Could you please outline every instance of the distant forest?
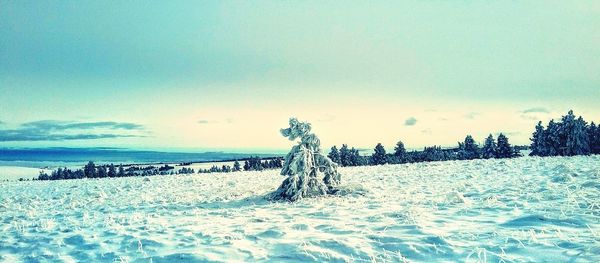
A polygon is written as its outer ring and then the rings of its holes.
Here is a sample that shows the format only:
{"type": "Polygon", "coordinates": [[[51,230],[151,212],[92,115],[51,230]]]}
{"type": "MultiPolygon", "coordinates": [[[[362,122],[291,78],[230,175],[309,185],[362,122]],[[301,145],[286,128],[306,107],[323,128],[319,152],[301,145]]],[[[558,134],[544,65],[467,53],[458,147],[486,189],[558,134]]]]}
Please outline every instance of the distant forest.
{"type": "MultiPolygon", "coordinates": [[[[193,174],[196,172],[193,168],[183,167],[177,170],[174,167],[167,164],[160,166],[148,165],[150,166],[122,165],[117,166],[113,164],[105,165],[97,165],[91,161],[80,169],[72,170],[65,167],[52,171],[50,175],[44,172],[40,172],[37,180],[54,180],[71,179],[94,178],[143,176],[164,175],[187,174],[193,174]]],[[[274,169],[282,167],[283,161],[281,157],[268,158],[262,159],[257,156],[239,160],[235,160],[233,166],[227,165],[218,166],[214,165],[209,169],[200,169],[196,173],[228,172],[247,171],[259,171],[267,169],[274,169]],[[239,161],[244,161],[243,167],[239,161]]],[[[188,166],[192,164],[191,162],[179,163],[180,166],[188,166]]]]}
{"type": "MultiPolygon", "coordinates": [[[[577,117],[570,111],[558,121],[551,120],[545,128],[540,120],[533,133],[530,146],[512,146],[507,136],[501,133],[495,139],[492,134],[486,137],[482,146],[478,144],[471,135],[467,135],[464,140],[458,143],[457,147],[451,148],[443,148],[437,145],[426,147],[421,151],[406,151],[403,141],[398,141],[392,153],[387,153],[383,145],[379,143],[374,148],[373,154],[369,156],[361,155],[355,147],[349,148],[347,144],[343,144],[339,149],[335,146],[331,147],[328,157],[342,167],[353,166],[396,164],[437,161],[512,158],[521,156],[520,151],[529,148],[531,156],[566,156],[600,154],[600,127],[594,123],[588,124],[581,116],[577,117]]],[[[175,170],[174,166],[165,165],[161,166],[150,166],[96,165],[91,161],[81,169],[73,170],[62,168],[55,170],[49,175],[43,172],[38,176],[37,180],[49,180],[138,176],[185,174],[220,172],[256,171],[281,168],[283,163],[282,157],[261,159],[260,157],[252,157],[244,159],[236,160],[233,165],[214,166],[209,169],[196,170],[185,167],[175,170]],[[239,161],[244,161],[243,167],[239,161]]],[[[180,166],[186,166],[192,163],[181,163],[180,166]]]]}
{"type": "Polygon", "coordinates": [[[398,141],[394,149],[394,153],[387,153],[383,145],[379,143],[375,146],[373,155],[368,156],[361,156],[355,148],[350,148],[344,143],[339,150],[336,146],[332,147],[328,155],[330,159],[342,166],[355,166],[372,165],[395,164],[438,161],[461,160],[500,158],[512,158],[521,156],[520,150],[528,147],[514,147],[509,144],[508,137],[501,133],[496,141],[491,133],[486,139],[482,148],[477,144],[471,135],[467,135],[463,142],[458,142],[458,146],[454,148],[444,148],[437,146],[424,147],[423,151],[406,151],[403,141],[398,141]]]}

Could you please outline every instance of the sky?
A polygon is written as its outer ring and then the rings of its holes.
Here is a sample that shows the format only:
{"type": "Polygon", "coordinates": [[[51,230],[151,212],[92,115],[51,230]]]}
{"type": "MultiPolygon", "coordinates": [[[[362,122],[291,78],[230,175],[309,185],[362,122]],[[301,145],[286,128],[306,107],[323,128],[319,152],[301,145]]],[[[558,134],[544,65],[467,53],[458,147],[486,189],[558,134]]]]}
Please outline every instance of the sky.
{"type": "Polygon", "coordinates": [[[453,146],[470,133],[480,142],[489,134],[506,133],[513,144],[527,144],[536,123],[559,117],[571,109],[589,121],[600,122],[600,3],[596,1],[400,1],[224,1],[0,1],[0,147],[124,147],[128,148],[248,151],[286,150],[294,144],[278,134],[292,116],[310,122],[325,147],[342,144],[369,149],[380,142],[390,151],[399,139],[412,150],[431,145],[453,146]]]}

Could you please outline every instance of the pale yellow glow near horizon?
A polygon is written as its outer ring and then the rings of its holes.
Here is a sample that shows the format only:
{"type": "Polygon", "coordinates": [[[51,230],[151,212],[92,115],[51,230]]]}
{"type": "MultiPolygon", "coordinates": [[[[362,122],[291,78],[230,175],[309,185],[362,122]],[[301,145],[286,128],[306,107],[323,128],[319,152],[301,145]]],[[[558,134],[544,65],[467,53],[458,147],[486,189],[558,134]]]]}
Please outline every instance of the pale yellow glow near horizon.
{"type": "MultiPolygon", "coordinates": [[[[397,141],[402,140],[408,149],[420,149],[425,146],[438,145],[445,147],[453,147],[469,133],[481,144],[488,134],[505,133],[513,144],[529,144],[529,138],[538,119],[546,122],[552,118],[558,118],[565,113],[558,111],[552,111],[548,113],[533,113],[525,115],[516,109],[490,105],[484,111],[477,107],[448,107],[442,106],[438,109],[419,108],[415,105],[389,105],[346,107],[325,111],[316,106],[306,109],[291,107],[278,107],[266,105],[261,108],[253,108],[242,111],[218,107],[200,108],[181,117],[163,122],[154,126],[155,136],[163,138],[164,146],[219,148],[254,148],[287,149],[293,144],[279,134],[279,129],[287,127],[289,116],[312,123],[313,130],[321,139],[323,147],[327,148],[345,143],[353,147],[370,149],[378,143],[382,143],[391,152],[397,141]],[[405,120],[413,116],[418,121],[412,126],[405,125],[405,120]],[[205,122],[198,123],[199,119],[205,122]]],[[[588,121],[594,120],[589,113],[588,121]]]]}

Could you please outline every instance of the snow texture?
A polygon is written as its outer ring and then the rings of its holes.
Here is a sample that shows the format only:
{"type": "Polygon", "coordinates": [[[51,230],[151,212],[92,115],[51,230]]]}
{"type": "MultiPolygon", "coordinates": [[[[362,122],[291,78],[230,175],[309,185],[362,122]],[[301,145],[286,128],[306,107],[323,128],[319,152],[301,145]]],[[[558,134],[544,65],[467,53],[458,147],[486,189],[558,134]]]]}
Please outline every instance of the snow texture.
{"type": "Polygon", "coordinates": [[[187,262],[191,261],[358,262],[486,262],[600,262],[600,156],[574,157],[525,157],[517,159],[457,161],[362,167],[341,167],[344,179],[340,186],[351,190],[349,194],[307,198],[292,203],[270,202],[265,197],[280,185],[281,177],[277,171],[245,172],[235,173],[47,181],[0,182],[0,262],[187,262]]]}
{"type": "Polygon", "coordinates": [[[276,200],[281,200],[296,201],[305,197],[312,197],[335,193],[340,182],[341,177],[337,170],[337,165],[329,158],[323,154],[320,148],[320,140],[316,135],[310,132],[311,128],[311,124],[306,122],[301,122],[294,118],[289,119],[289,128],[281,129],[281,134],[293,141],[300,138],[298,145],[293,146],[291,150],[285,158],[284,166],[281,171],[281,175],[288,176],[277,190],[271,195],[271,199],[276,200]]]}

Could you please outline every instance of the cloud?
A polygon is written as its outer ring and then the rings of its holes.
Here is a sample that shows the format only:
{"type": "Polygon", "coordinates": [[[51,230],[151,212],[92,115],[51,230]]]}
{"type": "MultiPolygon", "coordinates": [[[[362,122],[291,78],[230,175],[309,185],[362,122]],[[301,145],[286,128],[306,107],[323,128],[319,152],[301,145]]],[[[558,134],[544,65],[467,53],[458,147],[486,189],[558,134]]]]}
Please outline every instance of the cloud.
{"type": "Polygon", "coordinates": [[[130,123],[108,122],[67,122],[51,120],[42,120],[33,122],[25,123],[20,126],[30,128],[44,129],[49,130],[64,130],[75,129],[88,130],[93,129],[104,128],[116,130],[118,129],[127,130],[142,130],[143,126],[138,124],[130,123]]]}
{"type": "Polygon", "coordinates": [[[203,124],[201,125],[208,124],[218,124],[223,122],[224,123],[230,124],[234,122],[234,119],[232,118],[227,118],[223,120],[225,121],[213,120],[202,119],[197,121],[197,124],[203,124]]]}
{"type": "Polygon", "coordinates": [[[331,122],[335,120],[337,118],[333,115],[329,114],[325,114],[325,115],[318,119],[316,120],[319,122],[331,122]]]}
{"type": "Polygon", "coordinates": [[[417,123],[417,119],[413,117],[409,117],[411,118],[406,119],[404,125],[407,126],[413,126],[417,123]]]}
{"type": "Polygon", "coordinates": [[[143,126],[138,124],[122,122],[73,122],[50,120],[43,120],[32,122],[24,123],[15,129],[6,129],[0,130],[0,142],[15,141],[52,141],[83,140],[105,139],[116,138],[139,137],[145,137],[137,134],[125,134],[120,132],[124,131],[140,131],[145,130],[143,126]]]}
{"type": "Polygon", "coordinates": [[[537,120],[541,119],[539,115],[542,114],[547,114],[551,112],[547,109],[542,107],[532,107],[534,108],[529,108],[518,112],[522,113],[521,114],[520,117],[527,120],[537,120]]]}
{"type": "Polygon", "coordinates": [[[477,116],[481,114],[477,112],[470,112],[464,115],[464,117],[468,119],[473,119],[477,117],[477,116]]]}
{"type": "Polygon", "coordinates": [[[533,108],[526,109],[520,112],[524,114],[533,113],[549,113],[551,112],[547,109],[542,107],[535,107],[533,108]]]}

